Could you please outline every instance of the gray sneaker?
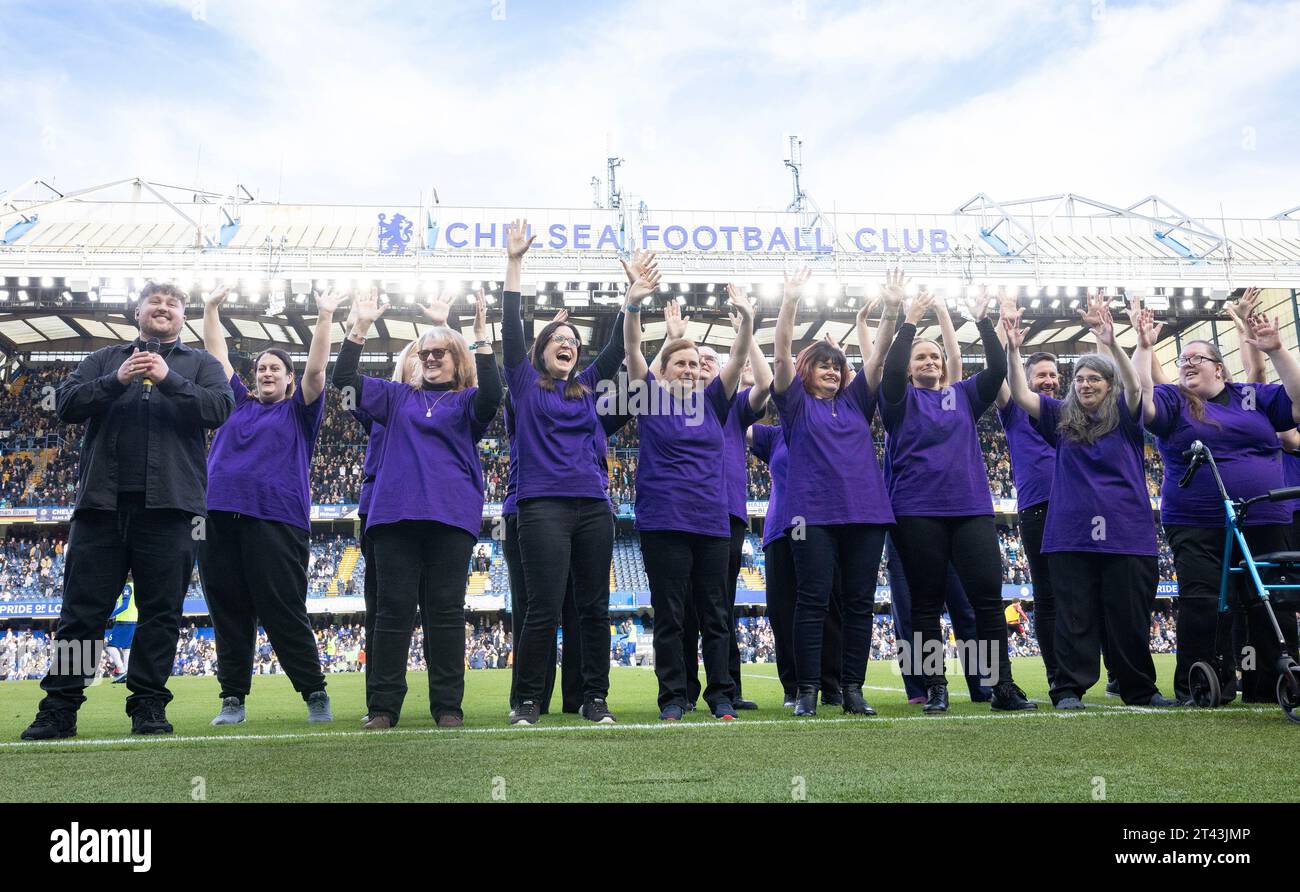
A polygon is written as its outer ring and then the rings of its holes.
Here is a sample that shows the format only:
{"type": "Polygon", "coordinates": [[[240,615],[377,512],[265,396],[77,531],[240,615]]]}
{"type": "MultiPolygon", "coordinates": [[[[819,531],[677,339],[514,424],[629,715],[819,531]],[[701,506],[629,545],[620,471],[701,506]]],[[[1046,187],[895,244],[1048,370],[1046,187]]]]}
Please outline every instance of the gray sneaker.
{"type": "Polygon", "coordinates": [[[1055,709],[1066,710],[1081,710],[1086,708],[1079,698],[1073,697],[1064,697],[1055,704],[1055,709]]]}
{"type": "Polygon", "coordinates": [[[332,722],[333,718],[330,701],[327,693],[323,690],[311,693],[307,699],[308,723],[317,723],[332,722]]]}
{"type": "Polygon", "coordinates": [[[227,697],[222,699],[222,706],[218,715],[209,723],[214,726],[238,724],[245,721],[246,714],[244,704],[236,697],[227,697]]]}

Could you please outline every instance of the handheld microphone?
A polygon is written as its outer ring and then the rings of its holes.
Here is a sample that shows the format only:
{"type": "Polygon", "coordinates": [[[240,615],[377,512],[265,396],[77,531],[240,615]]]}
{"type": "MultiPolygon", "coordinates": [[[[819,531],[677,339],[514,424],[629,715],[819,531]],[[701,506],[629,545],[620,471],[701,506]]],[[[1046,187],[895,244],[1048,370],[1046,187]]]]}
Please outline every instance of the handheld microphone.
{"type": "MultiPolygon", "coordinates": [[[[157,355],[160,351],[160,340],[156,337],[150,337],[146,343],[146,352],[157,355]]],[[[143,380],[143,387],[142,398],[145,402],[149,400],[154,386],[152,381],[146,376],[143,380]]]]}
{"type": "Polygon", "coordinates": [[[1200,440],[1194,440],[1189,449],[1183,453],[1183,457],[1190,459],[1188,467],[1178,484],[1180,488],[1186,487],[1199,467],[1205,461],[1205,446],[1200,440]]]}

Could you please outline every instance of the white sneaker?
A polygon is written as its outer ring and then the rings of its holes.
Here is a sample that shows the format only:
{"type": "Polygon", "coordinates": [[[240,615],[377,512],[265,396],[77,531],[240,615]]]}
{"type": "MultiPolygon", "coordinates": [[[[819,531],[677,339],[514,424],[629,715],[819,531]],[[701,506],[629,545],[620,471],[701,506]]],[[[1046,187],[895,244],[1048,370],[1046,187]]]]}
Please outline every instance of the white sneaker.
{"type": "Polygon", "coordinates": [[[218,715],[209,723],[214,726],[244,723],[246,715],[245,706],[237,697],[227,697],[222,700],[222,706],[218,715]]]}

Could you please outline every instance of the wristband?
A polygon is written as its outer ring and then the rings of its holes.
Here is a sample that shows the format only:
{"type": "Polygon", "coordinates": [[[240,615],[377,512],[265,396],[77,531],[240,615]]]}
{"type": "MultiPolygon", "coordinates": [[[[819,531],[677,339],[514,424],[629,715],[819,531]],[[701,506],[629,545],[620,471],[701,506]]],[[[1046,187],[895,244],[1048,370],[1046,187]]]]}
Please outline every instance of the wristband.
{"type": "Polygon", "coordinates": [[[481,347],[491,345],[491,341],[476,341],[469,344],[469,350],[476,350],[481,347]]]}
{"type": "Polygon", "coordinates": [[[629,304],[625,308],[626,311],[630,313],[637,313],[641,312],[641,308],[639,304],[629,304]]]}

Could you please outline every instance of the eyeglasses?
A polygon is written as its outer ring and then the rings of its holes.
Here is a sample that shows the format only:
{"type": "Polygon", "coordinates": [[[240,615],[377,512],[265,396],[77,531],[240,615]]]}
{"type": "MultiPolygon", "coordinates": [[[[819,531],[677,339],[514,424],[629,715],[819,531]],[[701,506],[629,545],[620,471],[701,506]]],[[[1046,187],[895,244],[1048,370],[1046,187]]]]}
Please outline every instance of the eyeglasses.
{"type": "Polygon", "coordinates": [[[551,339],[553,343],[557,343],[564,346],[568,346],[576,349],[581,345],[577,338],[572,338],[558,334],[554,334],[551,339]]]}
{"type": "Polygon", "coordinates": [[[1083,385],[1097,386],[1104,382],[1106,379],[1100,376],[1079,376],[1074,379],[1076,384],[1083,385]]]}
{"type": "Polygon", "coordinates": [[[419,350],[417,355],[422,362],[427,361],[432,358],[435,361],[441,361],[451,351],[446,348],[432,348],[428,349],[419,350]]]}
{"type": "Polygon", "coordinates": [[[1219,361],[1211,357],[1200,354],[1194,354],[1187,357],[1178,357],[1175,361],[1176,368],[1181,369],[1187,367],[1196,367],[1205,362],[1217,363],[1219,361]]]}

